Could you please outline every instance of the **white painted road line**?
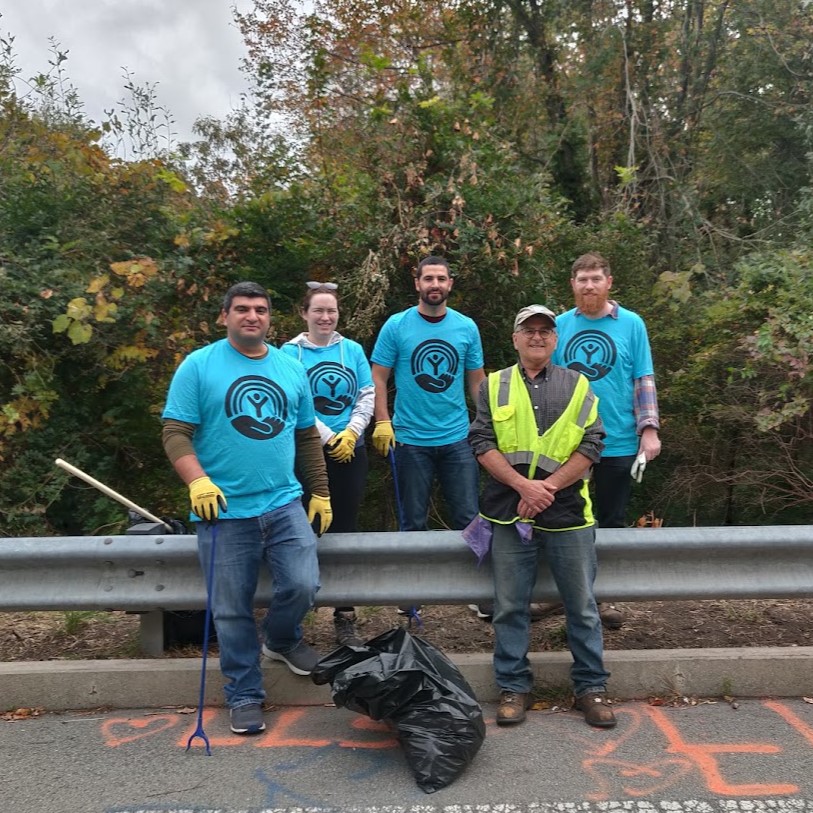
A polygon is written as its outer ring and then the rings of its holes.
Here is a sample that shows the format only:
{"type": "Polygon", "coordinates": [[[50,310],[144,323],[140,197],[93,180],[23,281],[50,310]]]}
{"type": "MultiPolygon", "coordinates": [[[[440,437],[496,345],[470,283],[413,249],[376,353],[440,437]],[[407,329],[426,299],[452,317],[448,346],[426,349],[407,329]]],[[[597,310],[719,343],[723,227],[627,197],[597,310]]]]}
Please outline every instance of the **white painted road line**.
{"type": "Polygon", "coordinates": [[[649,802],[628,800],[622,801],[535,803],[525,805],[503,804],[435,806],[429,805],[405,805],[341,808],[292,807],[280,808],[239,808],[180,807],[176,808],[112,807],[106,813],[813,813],[813,800],[784,798],[780,799],[736,800],[697,800],[649,802]]]}

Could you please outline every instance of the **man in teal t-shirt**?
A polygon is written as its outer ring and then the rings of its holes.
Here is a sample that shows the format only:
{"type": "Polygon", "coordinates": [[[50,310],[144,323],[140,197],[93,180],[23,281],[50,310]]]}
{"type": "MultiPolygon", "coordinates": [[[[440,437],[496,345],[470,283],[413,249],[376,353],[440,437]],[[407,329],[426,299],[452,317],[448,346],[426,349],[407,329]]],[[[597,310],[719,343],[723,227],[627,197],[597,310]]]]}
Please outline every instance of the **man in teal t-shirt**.
{"type": "Polygon", "coordinates": [[[467,387],[474,403],[480,383],[484,378],[482,345],[478,329],[473,320],[450,308],[446,304],[453,285],[447,260],[431,255],[420,262],[415,275],[415,286],[419,296],[418,305],[390,317],[380,332],[371,357],[375,396],[375,415],[374,446],[383,456],[394,450],[401,506],[401,530],[426,530],[431,492],[435,478],[439,482],[447,508],[450,527],[462,530],[478,513],[479,472],[477,464],[467,440],[469,417],[465,396],[467,387]],[[392,419],[388,407],[388,380],[394,370],[396,392],[392,419]]]}
{"type": "MultiPolygon", "coordinates": [[[[558,344],[553,357],[554,363],[582,373],[599,399],[599,412],[606,431],[605,446],[600,462],[593,467],[592,476],[596,519],[599,527],[623,527],[627,526],[626,513],[632,489],[633,476],[640,480],[644,465],[660,454],[659,415],[652,357],[646,327],[641,317],[609,298],[613,280],[608,261],[600,254],[593,252],[581,256],[572,264],[571,283],[577,306],[556,318],[558,344]]],[[[623,614],[610,605],[602,604],[600,610],[602,621],[608,628],[617,628],[623,625],[623,614]]]]}
{"type": "Polygon", "coordinates": [[[265,289],[253,282],[241,282],[228,289],[221,312],[228,336],[187,355],[172,378],[164,411],[163,445],[177,473],[188,484],[202,570],[207,575],[214,557],[212,592],[209,597],[219,644],[221,670],[228,681],[224,688],[233,733],[254,735],[265,729],[262,708],[265,694],[260,666],[260,645],[252,610],[261,566],[269,568],[275,584],[272,599],[263,623],[263,655],[283,662],[298,675],[309,675],[320,656],[303,639],[302,620],[313,604],[319,583],[316,541],[310,522],[318,523],[319,533],[326,531],[332,516],[325,467],[310,389],[303,366],[264,341],[270,324],[270,299],[265,289]],[[307,516],[301,501],[303,489],[294,473],[295,460],[311,495],[307,516]]]}

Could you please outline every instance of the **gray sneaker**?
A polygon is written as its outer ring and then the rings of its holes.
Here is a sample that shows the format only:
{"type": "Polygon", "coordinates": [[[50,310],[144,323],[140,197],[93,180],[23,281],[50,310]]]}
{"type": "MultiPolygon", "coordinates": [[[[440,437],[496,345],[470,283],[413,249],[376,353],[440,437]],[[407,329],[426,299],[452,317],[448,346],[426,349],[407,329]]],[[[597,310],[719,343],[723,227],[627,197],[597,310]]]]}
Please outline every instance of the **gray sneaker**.
{"type": "Polygon", "coordinates": [[[230,709],[230,725],[231,731],[235,733],[248,735],[257,734],[265,730],[266,726],[263,719],[262,707],[260,703],[251,703],[230,709]]]}
{"type": "Polygon", "coordinates": [[[364,642],[357,634],[355,626],[355,613],[339,613],[334,615],[334,625],[336,637],[336,643],[340,646],[362,646],[364,642]]]}
{"type": "Polygon", "coordinates": [[[305,676],[310,675],[319,660],[320,657],[316,650],[314,649],[302,639],[293,649],[285,653],[278,652],[270,650],[264,643],[262,649],[262,654],[271,660],[284,662],[292,672],[298,675],[305,676]]]}

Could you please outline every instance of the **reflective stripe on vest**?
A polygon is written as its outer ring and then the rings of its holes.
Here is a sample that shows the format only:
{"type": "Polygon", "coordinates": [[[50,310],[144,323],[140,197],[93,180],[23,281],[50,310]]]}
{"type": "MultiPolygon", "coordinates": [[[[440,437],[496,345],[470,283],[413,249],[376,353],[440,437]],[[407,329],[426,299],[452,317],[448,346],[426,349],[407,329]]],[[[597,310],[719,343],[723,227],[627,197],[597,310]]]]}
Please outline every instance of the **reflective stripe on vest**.
{"type": "Polygon", "coordinates": [[[579,374],[570,402],[557,420],[540,436],[537,427],[532,402],[518,365],[489,374],[489,392],[492,421],[499,450],[512,466],[526,465],[530,467],[528,477],[533,478],[537,467],[549,473],[556,471],[578,447],[584,434],[584,428],[597,418],[597,398],[590,392],[587,379],[579,374]]]}

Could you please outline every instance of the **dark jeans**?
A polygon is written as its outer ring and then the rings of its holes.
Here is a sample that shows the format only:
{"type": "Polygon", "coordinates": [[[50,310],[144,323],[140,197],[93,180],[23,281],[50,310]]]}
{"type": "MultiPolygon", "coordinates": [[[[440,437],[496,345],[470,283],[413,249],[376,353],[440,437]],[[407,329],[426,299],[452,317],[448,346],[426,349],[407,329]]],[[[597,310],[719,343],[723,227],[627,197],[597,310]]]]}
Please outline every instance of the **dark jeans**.
{"type": "Polygon", "coordinates": [[[464,439],[458,442],[437,446],[424,446],[396,443],[395,458],[401,504],[401,531],[427,530],[428,516],[432,488],[435,478],[439,481],[446,505],[450,529],[463,530],[478,513],[479,477],[479,467],[468,441],[464,439]]]}
{"type": "Polygon", "coordinates": [[[630,472],[631,467],[635,459],[635,455],[613,457],[602,457],[599,463],[594,465],[592,474],[593,488],[593,504],[597,526],[604,528],[622,528],[627,526],[626,517],[627,508],[631,494],[633,481],[630,472]]]}

